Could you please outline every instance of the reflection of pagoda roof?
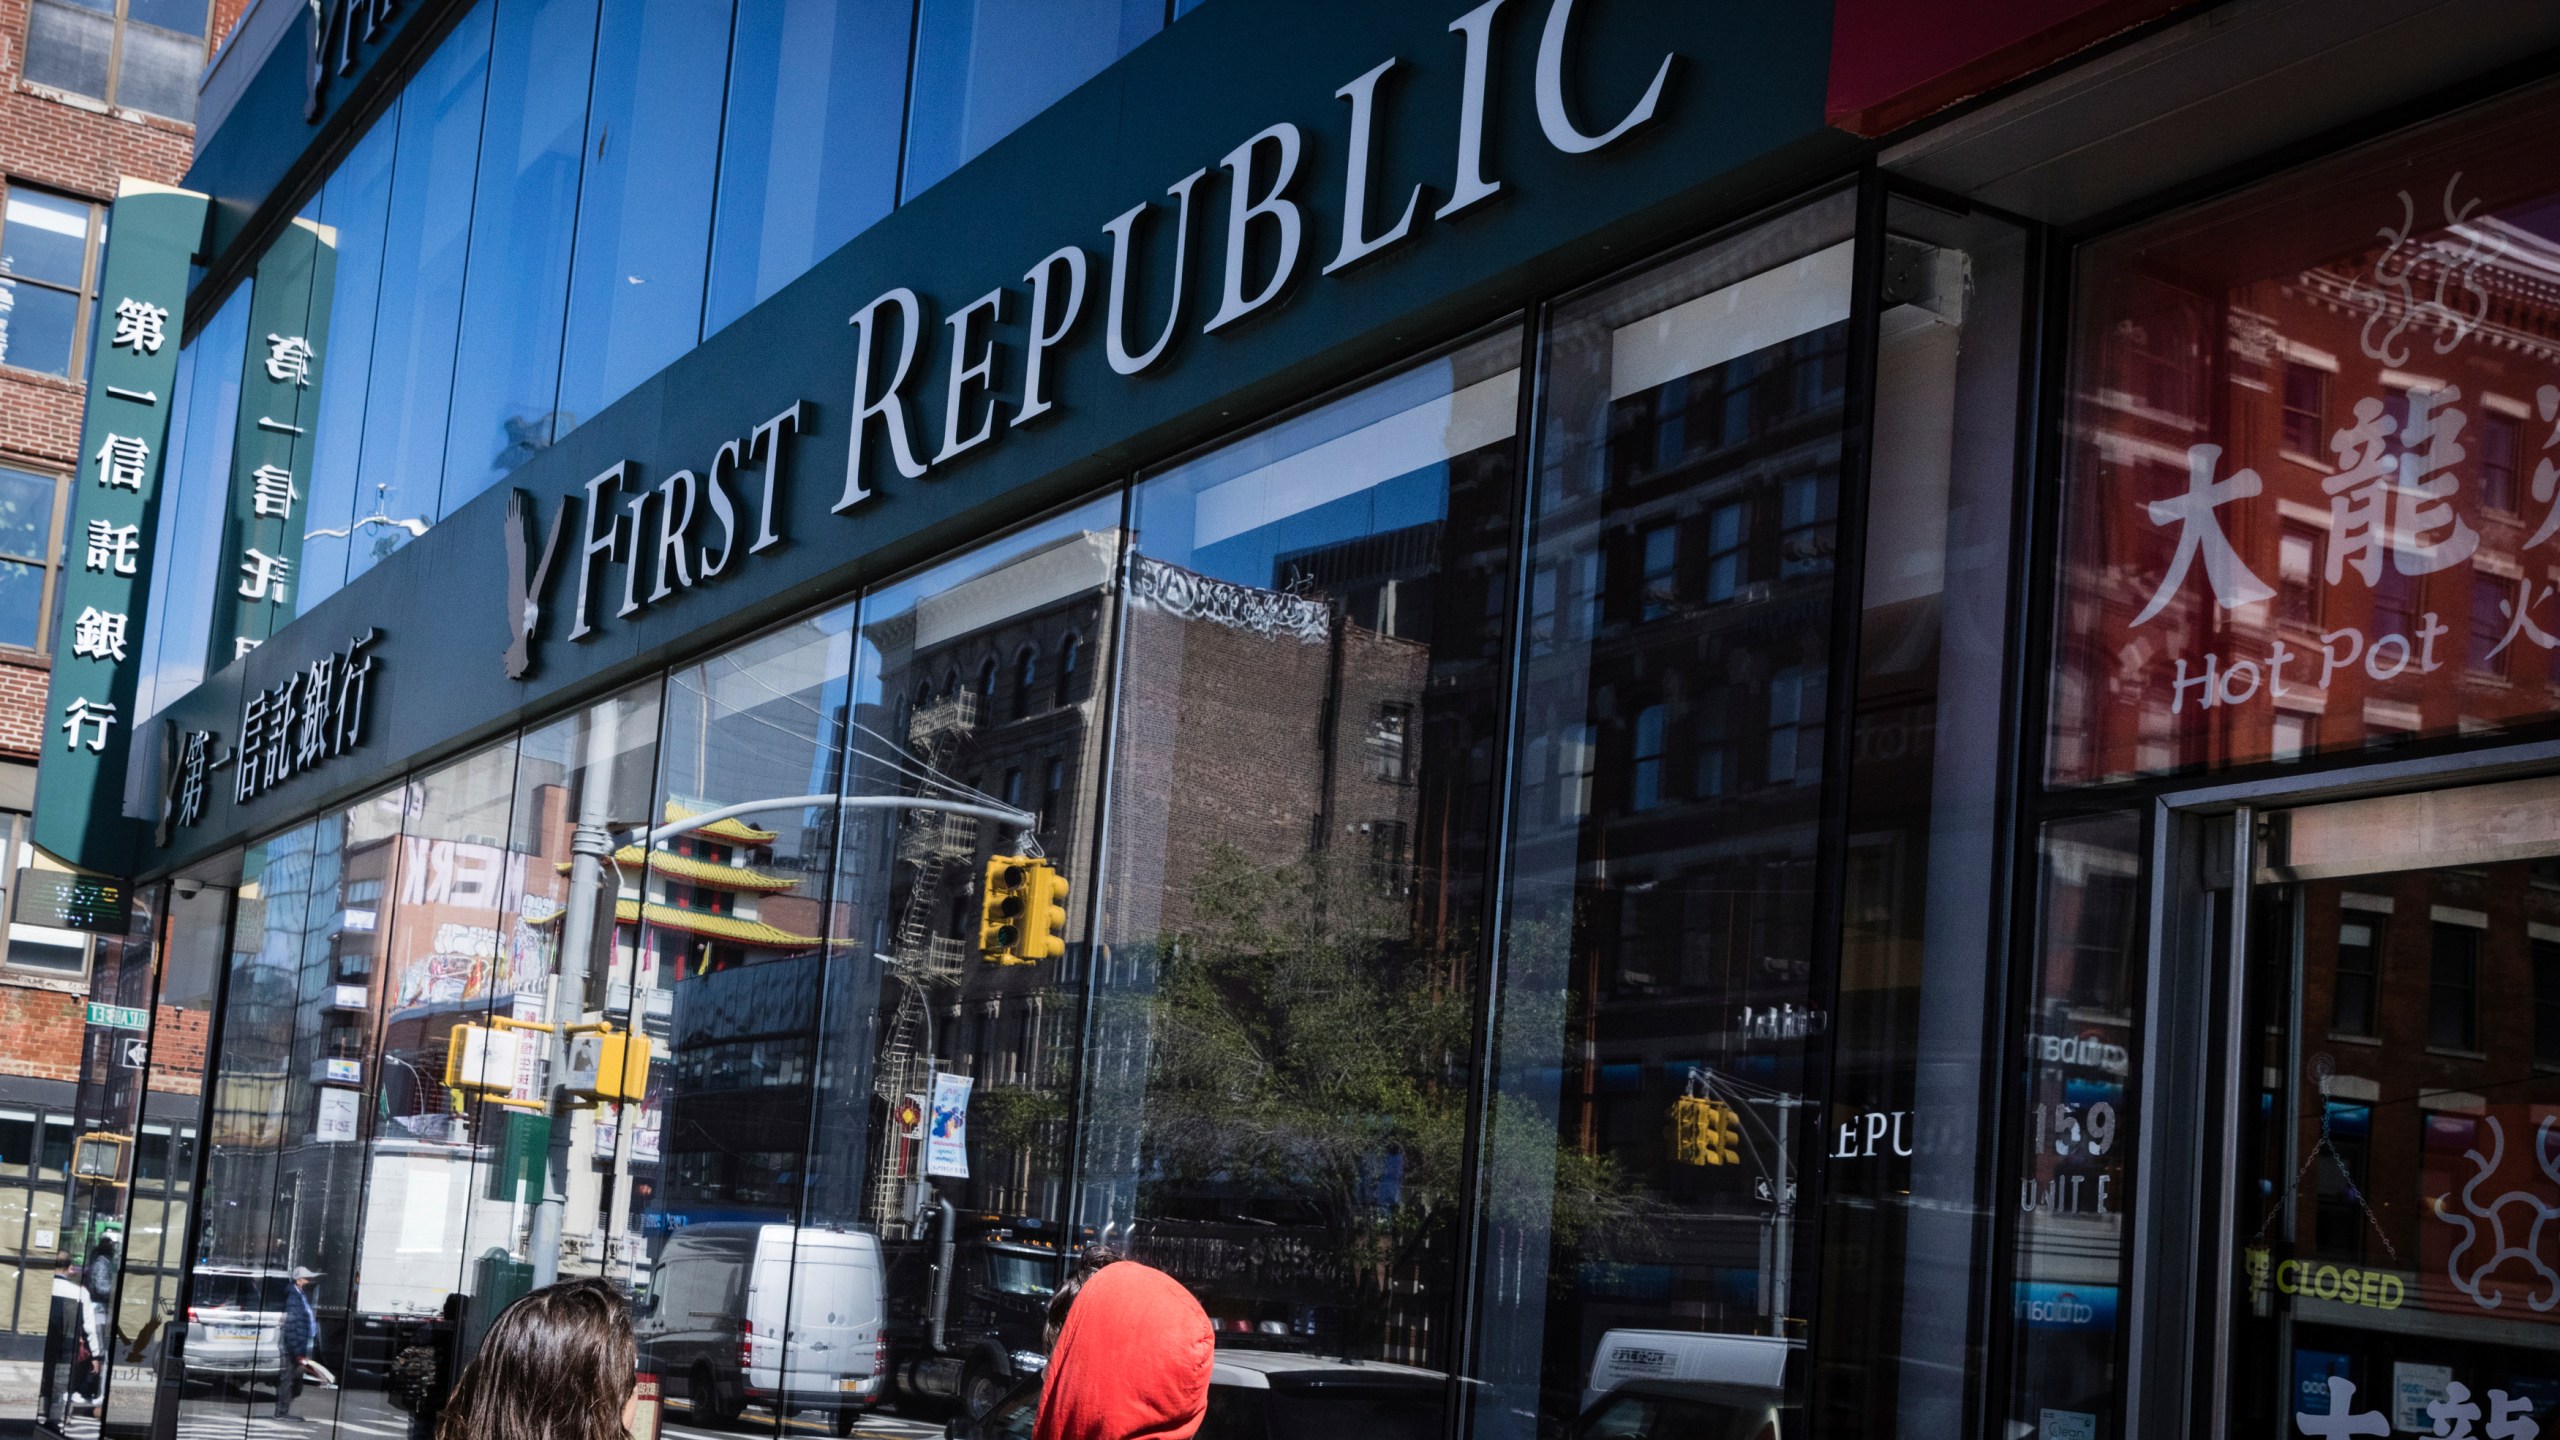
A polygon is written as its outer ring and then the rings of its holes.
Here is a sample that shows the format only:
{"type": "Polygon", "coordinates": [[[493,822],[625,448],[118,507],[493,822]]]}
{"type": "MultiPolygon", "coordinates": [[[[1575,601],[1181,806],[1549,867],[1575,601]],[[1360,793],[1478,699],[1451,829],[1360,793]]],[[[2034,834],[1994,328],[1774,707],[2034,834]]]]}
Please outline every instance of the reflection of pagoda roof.
{"type": "MultiPolygon", "coordinates": [[[[735,816],[696,829],[695,833],[736,843],[751,844],[771,844],[779,838],[778,833],[751,827],[735,816]]],[[[664,807],[665,824],[674,824],[705,812],[670,800],[664,807]]]]}
{"type": "MultiPolygon", "coordinates": [[[[634,871],[644,866],[657,875],[708,888],[757,893],[777,893],[790,890],[798,883],[795,879],[771,875],[745,867],[687,857],[666,851],[650,852],[637,845],[625,845],[612,856],[618,864],[634,871]]],[[[568,873],[573,862],[559,862],[556,867],[562,873],[568,873]]]]}
{"type": "Polygon", "coordinates": [[[619,900],[615,909],[616,923],[629,924],[643,921],[653,926],[754,947],[780,949],[806,948],[818,944],[818,937],[794,934],[764,922],[682,909],[667,904],[619,900]]]}

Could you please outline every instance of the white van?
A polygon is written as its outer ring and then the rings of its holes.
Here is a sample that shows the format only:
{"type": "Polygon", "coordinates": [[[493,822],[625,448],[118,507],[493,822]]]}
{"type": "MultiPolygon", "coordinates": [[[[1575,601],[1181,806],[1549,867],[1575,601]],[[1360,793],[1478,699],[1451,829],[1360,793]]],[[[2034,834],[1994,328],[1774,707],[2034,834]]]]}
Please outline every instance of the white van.
{"type": "Polygon", "coordinates": [[[1650,1385],[1714,1386],[1767,1395],[1773,1405],[1784,1392],[1789,1359],[1800,1347],[1799,1342],[1776,1336],[1627,1329],[1606,1331],[1597,1348],[1583,1402],[1586,1411],[1604,1397],[1624,1387],[1650,1385]]]}
{"type": "Polygon", "coordinates": [[[751,1403],[779,1412],[819,1411],[835,1416],[839,1433],[848,1433],[854,1418],[883,1399],[887,1374],[881,1253],[877,1237],[867,1232],[748,1223],[709,1223],[685,1227],[674,1234],[656,1260],[634,1320],[644,1368],[658,1375],[665,1395],[684,1398],[696,1419],[727,1426],[751,1403]]]}

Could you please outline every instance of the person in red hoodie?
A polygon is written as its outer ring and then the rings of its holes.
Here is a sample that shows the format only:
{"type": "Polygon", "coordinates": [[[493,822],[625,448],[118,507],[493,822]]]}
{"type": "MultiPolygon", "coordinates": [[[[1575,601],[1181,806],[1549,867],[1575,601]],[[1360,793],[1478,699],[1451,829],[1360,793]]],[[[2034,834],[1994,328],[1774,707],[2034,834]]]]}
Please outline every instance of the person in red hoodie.
{"type": "Polygon", "coordinates": [[[1134,1261],[1118,1261],[1092,1272],[1083,1282],[1068,1309],[1045,1374],[1033,1440],[1191,1440],[1205,1417],[1214,1358],[1214,1339],[1209,1320],[1197,1300],[1170,1275],[1134,1261]]]}

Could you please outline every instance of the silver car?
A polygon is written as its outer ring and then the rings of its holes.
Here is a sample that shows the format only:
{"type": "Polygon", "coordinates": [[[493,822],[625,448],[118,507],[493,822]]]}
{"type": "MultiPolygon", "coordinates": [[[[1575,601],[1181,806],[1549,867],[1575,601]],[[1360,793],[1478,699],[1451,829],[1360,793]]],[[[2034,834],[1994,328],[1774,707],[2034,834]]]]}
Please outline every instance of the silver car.
{"type": "Polygon", "coordinates": [[[203,1266],[194,1270],[183,1359],[187,1375],[210,1379],[240,1379],[269,1376],[277,1368],[279,1335],[290,1281],[282,1272],[237,1267],[203,1266]]]}

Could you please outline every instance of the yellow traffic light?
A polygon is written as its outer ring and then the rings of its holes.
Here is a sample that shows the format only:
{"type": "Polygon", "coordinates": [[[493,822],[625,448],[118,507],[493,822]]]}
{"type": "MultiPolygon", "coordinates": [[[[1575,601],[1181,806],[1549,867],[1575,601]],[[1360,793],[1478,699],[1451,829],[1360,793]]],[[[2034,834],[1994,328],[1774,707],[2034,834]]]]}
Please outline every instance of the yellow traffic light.
{"type": "Polygon", "coordinates": [[[1066,952],[1065,930],[1068,922],[1065,904],[1070,888],[1068,880],[1045,860],[1030,863],[1022,939],[1016,951],[1027,964],[1062,958],[1066,952]]]}
{"type": "Polygon", "coordinates": [[[1713,1165],[1740,1165],[1740,1123],[1738,1114],[1730,1105],[1714,1101],[1709,1107],[1706,1163],[1713,1165]]]}
{"type": "Polygon", "coordinates": [[[1672,1113],[1674,1157],[1677,1163],[1692,1165],[1708,1164],[1707,1116],[1712,1103],[1702,1097],[1684,1096],[1675,1100],[1672,1113]]]}
{"type": "Polygon", "coordinates": [[[1022,856],[995,856],[988,861],[982,899],[982,915],[979,945],[984,960],[998,964],[1028,963],[1021,954],[1030,902],[1033,862],[1022,856]]]}

